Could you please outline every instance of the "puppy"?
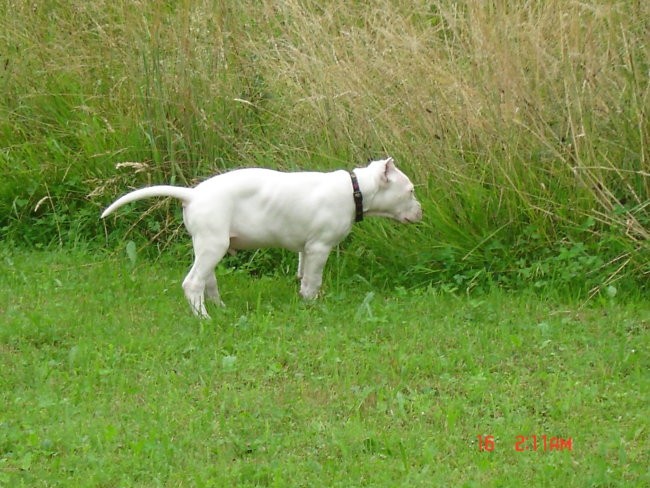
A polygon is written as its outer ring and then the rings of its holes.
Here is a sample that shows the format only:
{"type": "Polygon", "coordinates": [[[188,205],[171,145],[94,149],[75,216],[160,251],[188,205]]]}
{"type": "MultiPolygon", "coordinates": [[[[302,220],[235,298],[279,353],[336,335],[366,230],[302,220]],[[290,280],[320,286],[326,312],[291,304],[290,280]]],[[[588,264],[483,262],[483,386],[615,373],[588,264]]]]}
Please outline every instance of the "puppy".
{"type": "Polygon", "coordinates": [[[298,276],[301,280],[300,294],[307,299],[315,298],[321,286],[323,269],[331,250],[348,235],[355,221],[359,221],[365,216],[378,216],[391,218],[403,223],[418,222],[422,217],[422,209],[414,194],[414,186],[406,175],[397,168],[390,157],[351,171],[340,170],[326,173],[318,172],[282,172],[259,168],[239,169],[215,176],[192,188],[169,186],[152,186],[130,192],[112,203],[100,216],[104,218],[125,204],[149,197],[173,197],[182,201],[184,224],[192,237],[195,259],[191,269],[183,282],[184,293],[194,313],[202,318],[209,318],[205,305],[205,297],[223,306],[213,270],[228,251],[268,247],[282,247],[299,253],[298,276]]]}

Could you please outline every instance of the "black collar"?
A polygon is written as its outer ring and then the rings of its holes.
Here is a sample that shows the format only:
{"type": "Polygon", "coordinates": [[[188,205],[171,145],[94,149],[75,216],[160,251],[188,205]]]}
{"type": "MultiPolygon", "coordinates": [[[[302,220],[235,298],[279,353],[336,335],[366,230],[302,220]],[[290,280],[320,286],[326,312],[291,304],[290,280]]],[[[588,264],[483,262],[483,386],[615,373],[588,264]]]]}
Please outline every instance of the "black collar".
{"type": "Polygon", "coordinates": [[[359,222],[363,220],[363,198],[358,182],[357,178],[353,171],[351,171],[350,174],[353,190],[353,194],[355,206],[355,222],[359,222]]]}

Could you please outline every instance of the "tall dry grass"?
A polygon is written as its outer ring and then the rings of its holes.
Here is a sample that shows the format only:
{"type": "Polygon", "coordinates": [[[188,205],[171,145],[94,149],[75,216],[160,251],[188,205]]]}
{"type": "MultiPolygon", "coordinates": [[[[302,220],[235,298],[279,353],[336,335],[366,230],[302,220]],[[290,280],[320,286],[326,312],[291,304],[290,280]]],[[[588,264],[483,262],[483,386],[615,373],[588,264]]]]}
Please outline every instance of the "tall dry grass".
{"type": "MultiPolygon", "coordinates": [[[[114,163],[129,161],[147,162],[151,171],[142,174],[122,173],[121,185],[163,180],[189,183],[230,166],[259,165],[287,168],[326,168],[364,164],[367,159],[389,153],[422,185],[419,190],[428,218],[410,245],[434,247],[444,241],[469,260],[494,240],[511,246],[522,240],[539,247],[573,238],[608,241],[615,248],[612,278],[629,269],[647,272],[650,166],[648,159],[649,35],[650,5],[639,1],[412,1],[380,0],[375,2],[311,1],[87,1],[4,2],[0,35],[0,163],[5,177],[0,189],[3,209],[17,220],[32,215],[33,204],[47,195],[65,202],[70,188],[53,196],[49,185],[68,182],[79,193],[115,176],[114,163]],[[29,199],[20,197],[25,186],[31,191],[29,199]]],[[[382,239],[383,229],[368,233],[382,239]]]]}
{"type": "MultiPolygon", "coordinates": [[[[255,54],[253,68],[282,98],[282,116],[294,124],[287,136],[312,148],[327,128],[328,152],[349,155],[360,161],[371,151],[396,153],[423,180],[430,179],[436,194],[446,200],[467,193],[467,188],[489,190],[495,213],[504,212],[507,218],[520,219],[522,211],[543,219],[577,219],[576,211],[611,224],[617,222],[611,211],[618,207],[643,206],[648,194],[647,123],[645,114],[648,98],[647,32],[648,7],[638,2],[506,2],[357,2],[343,9],[340,2],[315,3],[292,1],[267,3],[263,20],[255,23],[247,40],[246,50],[255,54]]],[[[623,216],[628,233],[644,240],[649,234],[630,211],[623,216]]]]}

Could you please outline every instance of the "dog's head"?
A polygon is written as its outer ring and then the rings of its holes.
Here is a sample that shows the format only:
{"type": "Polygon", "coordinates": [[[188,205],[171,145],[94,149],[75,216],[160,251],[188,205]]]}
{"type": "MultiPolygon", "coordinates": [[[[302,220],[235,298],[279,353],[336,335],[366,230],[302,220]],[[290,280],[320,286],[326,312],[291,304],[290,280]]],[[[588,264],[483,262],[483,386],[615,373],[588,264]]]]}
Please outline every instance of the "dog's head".
{"type": "Polygon", "coordinates": [[[422,207],[415,197],[414,186],[406,175],[396,167],[393,158],[389,157],[385,159],[371,162],[366,169],[374,180],[377,190],[369,199],[366,211],[367,215],[383,216],[391,218],[403,223],[419,222],[422,218],[422,207]]]}

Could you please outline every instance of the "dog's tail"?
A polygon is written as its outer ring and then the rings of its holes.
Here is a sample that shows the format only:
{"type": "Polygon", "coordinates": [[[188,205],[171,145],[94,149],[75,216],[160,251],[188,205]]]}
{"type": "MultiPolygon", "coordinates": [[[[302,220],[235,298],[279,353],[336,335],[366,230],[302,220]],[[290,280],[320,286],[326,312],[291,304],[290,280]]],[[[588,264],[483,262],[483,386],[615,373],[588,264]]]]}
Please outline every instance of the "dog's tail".
{"type": "Polygon", "coordinates": [[[105,209],[101,215],[102,219],[109,215],[118,208],[128,203],[142,199],[152,197],[173,197],[181,200],[185,204],[189,203],[193,196],[193,189],[183,187],[160,185],[161,186],[156,186],[139,189],[122,196],[105,209]]]}

